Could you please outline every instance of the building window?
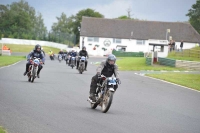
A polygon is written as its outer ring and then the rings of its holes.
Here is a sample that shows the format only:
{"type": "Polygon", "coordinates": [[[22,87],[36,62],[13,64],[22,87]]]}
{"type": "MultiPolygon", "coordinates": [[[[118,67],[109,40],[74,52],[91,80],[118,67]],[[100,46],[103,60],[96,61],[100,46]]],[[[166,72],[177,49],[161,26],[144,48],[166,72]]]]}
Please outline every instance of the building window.
{"type": "Polygon", "coordinates": [[[93,38],[92,37],[88,37],[88,42],[93,42],[93,38]]]}
{"type": "Polygon", "coordinates": [[[88,42],[99,42],[99,38],[97,37],[88,37],[88,42]]]}
{"type": "Polygon", "coordinates": [[[119,39],[113,38],[113,43],[121,43],[121,39],[119,39]]]}
{"type": "Polygon", "coordinates": [[[99,38],[98,37],[94,37],[94,42],[99,42],[99,38]]]}
{"type": "Polygon", "coordinates": [[[141,45],[145,45],[145,40],[138,40],[137,39],[136,44],[141,45]]]}

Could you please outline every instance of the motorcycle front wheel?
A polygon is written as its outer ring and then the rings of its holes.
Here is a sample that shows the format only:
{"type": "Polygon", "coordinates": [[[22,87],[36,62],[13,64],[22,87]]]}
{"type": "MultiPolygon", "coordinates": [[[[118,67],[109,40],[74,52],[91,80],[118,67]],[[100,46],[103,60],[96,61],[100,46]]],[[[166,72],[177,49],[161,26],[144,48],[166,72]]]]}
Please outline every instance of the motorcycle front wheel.
{"type": "Polygon", "coordinates": [[[32,74],[31,79],[32,77],[31,82],[33,83],[35,78],[36,72],[36,70],[34,68],[32,74]]]}
{"type": "Polygon", "coordinates": [[[110,91],[107,91],[107,92],[104,96],[102,103],[102,105],[101,109],[103,113],[106,113],[109,109],[112,103],[113,97],[114,92],[110,91]]]}
{"type": "Polygon", "coordinates": [[[79,66],[78,70],[79,68],[79,73],[82,74],[83,70],[82,72],[82,67],[79,66]]]}

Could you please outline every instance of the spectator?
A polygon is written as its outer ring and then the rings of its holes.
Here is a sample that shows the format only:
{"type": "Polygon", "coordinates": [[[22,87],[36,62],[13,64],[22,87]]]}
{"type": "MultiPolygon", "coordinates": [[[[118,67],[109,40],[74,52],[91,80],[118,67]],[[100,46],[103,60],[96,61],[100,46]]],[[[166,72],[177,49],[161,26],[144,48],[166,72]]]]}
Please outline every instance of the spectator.
{"type": "Polygon", "coordinates": [[[182,39],[180,46],[180,50],[182,51],[183,47],[183,41],[182,39]]]}
{"type": "Polygon", "coordinates": [[[175,48],[175,40],[173,40],[172,45],[172,49],[174,52],[175,48]]]}
{"type": "Polygon", "coordinates": [[[171,39],[169,45],[168,43],[169,47],[169,50],[171,53],[172,49],[172,41],[171,39]]]}

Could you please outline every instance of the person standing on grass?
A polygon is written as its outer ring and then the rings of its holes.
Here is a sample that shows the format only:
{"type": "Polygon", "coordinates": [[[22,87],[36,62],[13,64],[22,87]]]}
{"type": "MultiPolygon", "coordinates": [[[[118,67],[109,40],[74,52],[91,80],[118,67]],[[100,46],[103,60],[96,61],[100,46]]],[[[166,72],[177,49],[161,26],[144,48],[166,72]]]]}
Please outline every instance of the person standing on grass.
{"type": "Polygon", "coordinates": [[[174,52],[175,48],[175,40],[173,40],[172,45],[172,49],[174,52]]]}
{"type": "Polygon", "coordinates": [[[183,41],[182,39],[180,46],[181,51],[182,51],[183,45],[183,41]]]}
{"type": "Polygon", "coordinates": [[[169,45],[168,43],[169,49],[170,53],[172,49],[172,41],[171,39],[169,45]]]}

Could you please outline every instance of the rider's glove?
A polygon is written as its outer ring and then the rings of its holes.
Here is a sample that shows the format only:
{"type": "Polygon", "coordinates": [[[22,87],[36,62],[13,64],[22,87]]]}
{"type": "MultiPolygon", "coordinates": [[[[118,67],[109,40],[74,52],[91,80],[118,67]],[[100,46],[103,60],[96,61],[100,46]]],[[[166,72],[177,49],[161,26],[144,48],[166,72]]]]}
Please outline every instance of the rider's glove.
{"type": "Polygon", "coordinates": [[[120,84],[121,84],[121,80],[118,78],[116,78],[117,82],[120,84]]]}
{"type": "Polygon", "coordinates": [[[97,73],[98,78],[102,77],[101,76],[100,72],[97,72],[97,73]]]}

